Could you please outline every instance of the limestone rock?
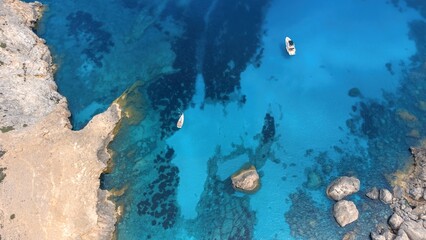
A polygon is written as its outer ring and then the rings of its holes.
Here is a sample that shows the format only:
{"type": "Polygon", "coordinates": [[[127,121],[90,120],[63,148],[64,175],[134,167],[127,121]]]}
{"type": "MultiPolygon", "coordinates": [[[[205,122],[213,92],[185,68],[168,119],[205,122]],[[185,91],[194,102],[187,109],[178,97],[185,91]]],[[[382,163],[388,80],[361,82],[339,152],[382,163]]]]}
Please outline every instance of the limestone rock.
{"type": "Polygon", "coordinates": [[[408,221],[405,221],[401,224],[400,229],[401,230],[407,235],[410,240],[426,240],[426,228],[424,228],[422,224],[411,220],[406,220],[408,221]]]}
{"type": "Polygon", "coordinates": [[[383,203],[387,204],[391,204],[392,202],[392,198],[393,198],[392,194],[389,190],[385,189],[381,189],[380,192],[380,199],[383,203]]]}
{"type": "Polygon", "coordinates": [[[335,204],[333,210],[333,214],[336,220],[341,227],[343,227],[353,222],[358,219],[359,213],[355,205],[352,201],[342,200],[341,200],[336,203],[335,204]]]}
{"type": "Polygon", "coordinates": [[[415,186],[411,188],[410,187],[409,194],[416,200],[418,200],[423,197],[424,191],[423,187],[418,185],[419,186],[415,186]]]}
{"type": "Polygon", "coordinates": [[[342,240],[356,240],[357,238],[357,236],[355,231],[351,231],[347,233],[343,236],[342,240]]]}
{"type": "Polygon", "coordinates": [[[371,199],[376,200],[379,198],[379,190],[375,187],[374,187],[368,192],[367,192],[366,196],[371,199]]]}
{"type": "Polygon", "coordinates": [[[20,1],[4,0],[0,2],[0,116],[0,128],[2,132],[19,129],[32,125],[52,111],[61,102],[66,102],[65,98],[56,91],[57,87],[53,78],[54,67],[52,63],[50,52],[42,39],[38,38],[36,34],[30,29],[41,15],[39,3],[28,4],[20,1]]]}
{"type": "Polygon", "coordinates": [[[393,233],[386,224],[379,223],[376,227],[375,231],[371,232],[370,234],[370,238],[373,240],[394,240],[395,236],[393,233]]]}
{"type": "Polygon", "coordinates": [[[15,221],[4,221],[1,236],[5,239],[13,239],[19,235],[21,239],[33,239],[32,236],[37,236],[37,239],[100,239],[102,235],[111,238],[116,220],[114,204],[106,199],[105,192],[99,192],[99,176],[106,167],[106,163],[109,157],[105,147],[112,138],[111,134],[119,118],[119,109],[115,104],[102,114],[95,116],[85,128],[76,132],[70,129],[68,119],[69,113],[65,104],[60,104],[54,111],[31,127],[1,134],[0,143],[7,153],[2,157],[1,166],[6,168],[6,176],[0,185],[0,209],[7,216],[16,215],[15,221]]]}
{"type": "Polygon", "coordinates": [[[386,237],[375,232],[371,232],[370,236],[371,240],[386,240],[386,237]]]}
{"type": "Polygon", "coordinates": [[[357,178],[353,177],[348,177],[344,176],[337,179],[330,184],[327,189],[327,195],[331,198],[337,201],[338,201],[349,195],[359,191],[360,186],[360,182],[357,178]]]}
{"type": "Polygon", "coordinates": [[[390,217],[389,222],[389,226],[394,230],[398,230],[400,226],[404,220],[396,213],[395,213],[390,217]]]}
{"type": "Polygon", "coordinates": [[[412,240],[410,239],[409,239],[406,233],[401,229],[398,231],[398,233],[395,239],[396,240],[412,240]]]}
{"type": "Polygon", "coordinates": [[[258,189],[260,185],[259,180],[259,176],[254,166],[250,166],[249,168],[244,168],[232,175],[231,179],[233,185],[235,189],[250,193],[256,192],[258,189]]]}
{"type": "Polygon", "coordinates": [[[5,175],[0,184],[0,239],[112,239],[116,219],[115,206],[107,197],[109,193],[99,189],[99,177],[110,157],[106,149],[113,136],[113,130],[121,117],[121,112],[117,104],[113,104],[107,111],[94,117],[86,127],[79,131],[72,131],[66,99],[57,92],[53,76],[54,68],[49,50],[42,39],[38,38],[30,28],[41,17],[41,3],[26,3],[14,0],[0,0],[0,149],[0,169],[4,169],[5,175]],[[4,216],[14,216],[7,221],[4,216]]]}

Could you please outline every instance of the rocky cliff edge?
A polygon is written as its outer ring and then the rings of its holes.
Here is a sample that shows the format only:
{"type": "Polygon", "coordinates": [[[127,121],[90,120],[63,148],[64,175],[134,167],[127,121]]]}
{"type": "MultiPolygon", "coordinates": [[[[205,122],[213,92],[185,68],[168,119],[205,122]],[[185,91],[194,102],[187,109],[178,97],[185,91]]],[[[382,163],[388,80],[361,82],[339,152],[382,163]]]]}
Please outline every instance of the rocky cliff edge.
{"type": "Polygon", "coordinates": [[[99,189],[100,183],[99,176],[106,167],[109,156],[106,147],[113,137],[113,131],[121,116],[119,105],[114,104],[105,112],[94,117],[86,127],[79,131],[72,131],[69,119],[70,115],[65,98],[58,93],[53,77],[54,68],[50,53],[43,40],[39,38],[32,32],[31,28],[41,16],[42,5],[38,3],[27,3],[11,0],[0,0],[0,181],[0,239],[112,239],[116,217],[114,204],[107,199],[109,193],[99,189]]]}

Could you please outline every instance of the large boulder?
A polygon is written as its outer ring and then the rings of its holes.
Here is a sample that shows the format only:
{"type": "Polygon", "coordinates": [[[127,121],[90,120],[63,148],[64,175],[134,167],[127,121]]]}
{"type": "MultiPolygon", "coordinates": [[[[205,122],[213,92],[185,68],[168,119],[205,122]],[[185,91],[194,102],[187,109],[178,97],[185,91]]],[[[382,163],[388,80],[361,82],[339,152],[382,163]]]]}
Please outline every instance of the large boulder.
{"type": "Polygon", "coordinates": [[[344,176],[337,179],[330,184],[327,188],[327,196],[337,201],[338,201],[349,195],[359,191],[360,186],[360,182],[357,178],[353,177],[348,177],[344,176]]]}
{"type": "Polygon", "coordinates": [[[391,204],[392,202],[393,195],[392,194],[389,190],[385,189],[381,189],[380,192],[380,199],[383,203],[387,204],[391,204]]]}
{"type": "Polygon", "coordinates": [[[422,223],[420,223],[410,220],[405,220],[401,225],[398,234],[399,235],[403,236],[404,234],[405,233],[408,237],[411,240],[426,240],[426,228],[423,227],[422,223]]]}
{"type": "Polygon", "coordinates": [[[403,221],[404,221],[403,218],[396,213],[395,213],[390,217],[389,222],[389,226],[394,230],[398,230],[403,221]]]}
{"type": "Polygon", "coordinates": [[[351,223],[358,219],[359,213],[355,205],[352,201],[342,200],[341,200],[334,204],[333,214],[338,224],[342,227],[346,226],[346,225],[351,223]]]}
{"type": "Polygon", "coordinates": [[[231,178],[233,186],[236,190],[238,190],[249,193],[253,193],[257,191],[259,189],[260,185],[259,176],[254,166],[250,166],[249,168],[243,168],[234,174],[233,174],[231,178]]]}

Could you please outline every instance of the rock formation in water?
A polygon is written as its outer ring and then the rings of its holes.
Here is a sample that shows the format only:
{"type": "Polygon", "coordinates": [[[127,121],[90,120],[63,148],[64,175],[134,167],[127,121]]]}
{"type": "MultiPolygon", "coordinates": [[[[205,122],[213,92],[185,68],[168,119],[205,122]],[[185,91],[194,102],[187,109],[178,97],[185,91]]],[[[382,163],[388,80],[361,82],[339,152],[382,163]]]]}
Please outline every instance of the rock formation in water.
{"type": "Polygon", "coordinates": [[[334,181],[328,186],[326,191],[328,196],[333,199],[337,201],[338,201],[351,194],[358,192],[360,187],[360,182],[357,178],[353,177],[348,177],[344,176],[339,178],[334,181]]]}
{"type": "Polygon", "coordinates": [[[256,192],[259,188],[260,184],[259,180],[259,176],[254,166],[250,166],[249,168],[243,168],[239,171],[237,173],[233,174],[231,178],[234,188],[238,190],[250,193],[252,193],[256,192]]]}
{"type": "Polygon", "coordinates": [[[425,194],[426,184],[426,148],[411,148],[411,151],[414,157],[414,162],[411,168],[407,174],[402,174],[399,180],[395,181],[396,185],[393,190],[393,194],[386,190],[380,191],[380,198],[382,202],[390,205],[394,212],[388,221],[389,226],[381,228],[370,234],[376,237],[372,239],[393,239],[400,240],[404,239],[411,240],[426,240],[426,198],[425,194]],[[390,231],[389,237],[383,236],[390,231]]]}
{"type": "Polygon", "coordinates": [[[357,209],[355,204],[351,201],[343,200],[341,200],[336,203],[335,204],[333,208],[333,215],[340,226],[343,227],[353,222],[358,219],[359,213],[357,209]]]}
{"type": "Polygon", "coordinates": [[[356,177],[351,177],[343,176],[335,180],[327,187],[326,192],[327,196],[333,200],[338,201],[334,204],[333,211],[333,215],[337,223],[342,227],[343,227],[357,220],[359,215],[358,210],[356,206],[352,201],[342,200],[343,198],[359,191],[360,187],[360,182],[356,177]]]}
{"type": "Polygon", "coordinates": [[[93,118],[85,128],[79,131],[72,131],[69,119],[70,115],[65,98],[56,91],[56,85],[53,79],[54,66],[52,62],[50,53],[43,40],[37,37],[30,29],[41,16],[42,5],[38,3],[25,3],[13,0],[1,0],[0,5],[0,161],[0,239],[111,239],[116,221],[115,205],[107,199],[109,193],[99,189],[99,176],[106,166],[109,156],[106,147],[113,137],[112,131],[121,117],[118,105],[114,104],[105,112],[93,118]]]}

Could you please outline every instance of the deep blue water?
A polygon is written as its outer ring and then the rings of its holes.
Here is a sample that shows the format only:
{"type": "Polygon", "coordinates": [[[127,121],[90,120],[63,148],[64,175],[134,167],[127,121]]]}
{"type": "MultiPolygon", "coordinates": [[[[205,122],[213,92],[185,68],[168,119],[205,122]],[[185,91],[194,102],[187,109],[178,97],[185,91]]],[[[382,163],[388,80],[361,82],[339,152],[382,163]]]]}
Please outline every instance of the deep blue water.
{"type": "Polygon", "coordinates": [[[94,115],[103,111],[118,97],[126,115],[114,140],[109,147],[113,155],[111,172],[101,177],[102,189],[126,190],[112,199],[125,210],[117,226],[117,239],[341,239],[346,232],[353,231],[364,240],[377,223],[385,223],[390,213],[389,206],[365,198],[365,193],[373,186],[391,188],[394,173],[410,163],[409,147],[422,144],[425,134],[426,95],[424,62],[426,57],[423,44],[426,33],[425,13],[417,11],[425,8],[423,1],[362,1],[358,0],[324,1],[285,1],[253,0],[249,1],[207,0],[152,1],[130,0],[58,1],[46,0],[47,9],[37,31],[47,42],[59,67],[55,77],[61,94],[67,97],[74,129],[81,129],[94,115]],[[341,175],[357,176],[361,182],[361,191],[348,198],[355,202],[360,212],[359,220],[343,228],[338,227],[332,216],[332,201],[325,196],[325,188],[332,180],[341,175]],[[229,177],[246,163],[254,164],[261,175],[261,188],[257,193],[249,195],[233,191],[229,177]],[[284,36],[289,36],[296,42],[297,54],[290,58],[284,50],[284,36]],[[180,111],[185,112],[185,123],[183,129],[176,129],[176,123],[180,111]]]}

